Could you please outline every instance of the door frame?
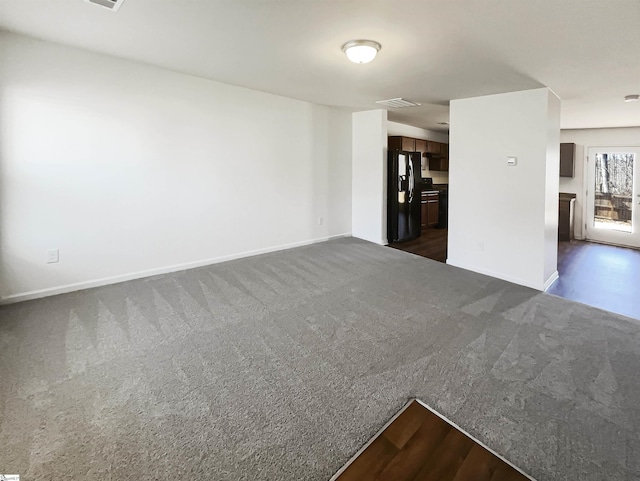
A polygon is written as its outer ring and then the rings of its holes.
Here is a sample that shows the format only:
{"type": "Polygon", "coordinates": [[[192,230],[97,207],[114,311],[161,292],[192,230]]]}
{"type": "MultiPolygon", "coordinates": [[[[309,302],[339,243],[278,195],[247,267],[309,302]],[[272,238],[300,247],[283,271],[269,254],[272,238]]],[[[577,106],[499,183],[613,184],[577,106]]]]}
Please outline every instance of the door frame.
{"type": "Polygon", "coordinates": [[[589,241],[635,248],[640,248],[640,146],[622,145],[624,146],[585,146],[585,166],[583,176],[585,199],[583,207],[583,221],[584,227],[583,236],[585,240],[589,241]],[[635,153],[633,190],[632,197],[632,233],[612,230],[608,231],[606,236],[592,235],[602,230],[593,228],[593,217],[595,210],[594,204],[595,200],[594,176],[595,154],[603,151],[612,152],[626,151],[635,153]]]}

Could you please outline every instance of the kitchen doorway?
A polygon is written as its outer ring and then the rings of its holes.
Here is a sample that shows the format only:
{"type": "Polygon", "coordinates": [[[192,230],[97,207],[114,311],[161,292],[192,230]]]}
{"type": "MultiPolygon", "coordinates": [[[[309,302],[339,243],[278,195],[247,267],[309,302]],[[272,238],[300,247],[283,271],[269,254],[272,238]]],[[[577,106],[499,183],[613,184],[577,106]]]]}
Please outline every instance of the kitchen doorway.
{"type": "Polygon", "coordinates": [[[398,243],[390,243],[389,246],[390,247],[412,253],[422,257],[428,258],[439,262],[446,263],[447,257],[447,247],[448,229],[444,228],[440,229],[431,228],[427,231],[423,231],[422,235],[416,239],[410,241],[398,243]]]}
{"type": "Polygon", "coordinates": [[[585,236],[587,240],[623,246],[640,248],[640,180],[640,147],[593,147],[588,150],[587,167],[587,175],[585,236]]]}

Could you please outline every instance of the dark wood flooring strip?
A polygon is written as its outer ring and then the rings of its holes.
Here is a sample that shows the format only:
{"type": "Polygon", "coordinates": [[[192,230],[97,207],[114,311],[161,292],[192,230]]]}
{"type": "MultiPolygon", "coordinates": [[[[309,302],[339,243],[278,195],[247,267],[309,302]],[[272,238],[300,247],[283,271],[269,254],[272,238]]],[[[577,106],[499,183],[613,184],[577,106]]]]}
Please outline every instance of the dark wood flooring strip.
{"type": "Polygon", "coordinates": [[[417,402],[413,402],[396,419],[384,432],[384,436],[396,446],[399,450],[403,448],[429,416],[429,412],[417,402]]]}
{"type": "Polygon", "coordinates": [[[375,478],[378,481],[409,481],[413,480],[422,467],[425,461],[439,446],[441,442],[449,433],[453,428],[435,416],[429,416],[422,423],[418,429],[405,445],[388,464],[386,468],[375,478]]]}
{"type": "Polygon", "coordinates": [[[479,478],[489,480],[491,479],[499,464],[499,459],[484,448],[478,444],[474,443],[469,453],[465,458],[452,481],[474,481],[479,478]]]}
{"type": "Polygon", "coordinates": [[[372,442],[366,450],[362,452],[344,472],[339,476],[338,480],[343,481],[355,481],[374,480],[377,476],[397,454],[398,450],[385,436],[380,436],[372,442]]]}
{"type": "Polygon", "coordinates": [[[341,481],[528,481],[527,477],[469,437],[414,400],[353,462],[336,480],[341,481]]]}
{"type": "Polygon", "coordinates": [[[507,464],[503,463],[497,467],[493,475],[490,479],[490,481],[530,481],[529,479],[507,464]]]}
{"type": "Polygon", "coordinates": [[[442,441],[434,452],[427,458],[423,460],[422,467],[412,481],[452,480],[454,478],[474,444],[474,441],[456,429],[452,427],[450,432],[442,441]]]}

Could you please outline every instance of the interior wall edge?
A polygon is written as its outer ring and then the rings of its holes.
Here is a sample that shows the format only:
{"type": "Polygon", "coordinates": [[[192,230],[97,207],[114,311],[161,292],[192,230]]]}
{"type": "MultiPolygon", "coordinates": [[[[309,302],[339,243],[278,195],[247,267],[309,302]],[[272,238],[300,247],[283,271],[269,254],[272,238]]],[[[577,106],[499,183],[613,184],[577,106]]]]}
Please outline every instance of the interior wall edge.
{"type": "Polygon", "coordinates": [[[108,285],[165,274],[211,265],[238,259],[314,244],[345,237],[352,237],[350,232],[274,246],[228,255],[156,268],[98,279],[89,280],[71,284],[56,286],[43,289],[18,293],[7,296],[0,297],[0,305],[5,305],[63,294],[108,285]]]}

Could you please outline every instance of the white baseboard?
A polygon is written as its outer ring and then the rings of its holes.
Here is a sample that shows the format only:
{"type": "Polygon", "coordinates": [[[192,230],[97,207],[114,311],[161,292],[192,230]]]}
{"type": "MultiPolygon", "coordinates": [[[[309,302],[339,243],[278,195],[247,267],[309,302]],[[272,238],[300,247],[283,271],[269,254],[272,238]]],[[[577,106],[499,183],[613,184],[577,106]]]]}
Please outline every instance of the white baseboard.
{"type": "Polygon", "coordinates": [[[585,238],[584,240],[587,242],[609,246],[619,247],[623,248],[630,249],[640,250],[640,246],[633,246],[622,244],[607,242],[585,238]]]}
{"type": "Polygon", "coordinates": [[[275,246],[224,256],[161,267],[119,275],[74,283],[37,290],[14,294],[8,296],[0,297],[0,305],[4,305],[61,294],[118,283],[136,279],[142,278],[195,268],[247,257],[323,242],[338,238],[351,237],[351,232],[329,236],[292,243],[275,246]]]}
{"type": "Polygon", "coordinates": [[[559,278],[559,274],[557,270],[547,279],[548,280],[544,283],[544,287],[543,291],[547,291],[555,281],[559,278]]]}
{"type": "Polygon", "coordinates": [[[522,279],[486,269],[468,265],[463,263],[459,263],[455,260],[448,258],[446,263],[449,265],[478,273],[527,287],[540,291],[544,291],[544,285],[547,283],[542,283],[538,284],[522,279]]]}
{"type": "Polygon", "coordinates": [[[385,246],[389,244],[388,240],[385,238],[375,239],[371,238],[367,238],[355,235],[352,237],[362,240],[376,244],[380,245],[385,246]]]}

